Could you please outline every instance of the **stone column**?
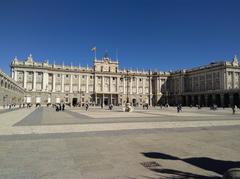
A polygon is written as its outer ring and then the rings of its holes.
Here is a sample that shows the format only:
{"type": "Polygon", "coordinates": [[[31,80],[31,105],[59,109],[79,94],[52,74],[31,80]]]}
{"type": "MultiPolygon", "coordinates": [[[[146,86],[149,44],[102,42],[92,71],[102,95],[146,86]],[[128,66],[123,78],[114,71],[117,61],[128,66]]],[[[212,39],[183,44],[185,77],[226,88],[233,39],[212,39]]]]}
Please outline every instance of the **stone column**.
{"type": "Polygon", "coordinates": [[[104,93],[101,95],[103,95],[102,98],[102,106],[104,106],[104,93]]]}
{"type": "Polygon", "coordinates": [[[123,78],[123,94],[126,94],[125,86],[126,88],[125,79],[126,78],[123,78]]]}
{"type": "Polygon", "coordinates": [[[216,104],[216,94],[212,94],[212,104],[216,104]]]}
{"type": "Polygon", "coordinates": [[[162,84],[160,76],[159,79],[159,93],[161,94],[162,93],[161,88],[162,84]]]}
{"type": "Polygon", "coordinates": [[[34,70],[33,75],[33,91],[36,91],[36,72],[34,70]]]}
{"type": "Polygon", "coordinates": [[[133,79],[134,78],[130,77],[130,93],[132,96],[132,89],[133,79]]]}
{"type": "Polygon", "coordinates": [[[221,107],[224,107],[224,94],[220,94],[220,103],[221,107]]]}
{"type": "Polygon", "coordinates": [[[209,103],[208,105],[208,95],[206,95],[208,94],[204,95],[205,101],[205,105],[206,107],[210,105],[209,103]]]}
{"type": "Polygon", "coordinates": [[[142,77],[143,89],[143,94],[145,94],[145,80],[147,79],[143,78],[142,77]]]}
{"type": "Polygon", "coordinates": [[[138,89],[139,83],[139,79],[140,78],[136,77],[136,94],[139,94],[138,89]]]}
{"type": "Polygon", "coordinates": [[[14,81],[17,81],[17,70],[15,70],[14,73],[14,81]]]}
{"type": "MultiPolygon", "coordinates": [[[[79,75],[78,78],[78,91],[81,92],[81,75],[79,75]]],[[[81,100],[81,99],[80,98],[80,100],[81,100]]]]}
{"type": "Polygon", "coordinates": [[[234,104],[233,94],[229,94],[229,102],[231,106],[234,104]]]}
{"type": "Polygon", "coordinates": [[[214,77],[213,73],[211,74],[212,80],[212,90],[214,90],[214,82],[213,75],[214,77]]]}
{"type": "MultiPolygon", "coordinates": [[[[97,77],[96,74],[94,75],[94,93],[97,93],[97,77]]],[[[96,96],[96,95],[95,95],[96,96]]],[[[96,100],[96,99],[95,99],[96,100]]],[[[96,102],[96,101],[95,101],[96,102]]]]}
{"type": "Polygon", "coordinates": [[[43,86],[42,90],[45,91],[47,91],[48,81],[48,73],[44,72],[43,73],[43,86]]]}
{"type": "Polygon", "coordinates": [[[88,75],[86,75],[86,93],[88,93],[88,75]]]}
{"type": "Polygon", "coordinates": [[[55,88],[56,80],[56,75],[57,74],[53,73],[52,86],[52,92],[55,92],[55,88]]]}
{"type": "Polygon", "coordinates": [[[27,71],[24,71],[24,86],[22,87],[26,88],[27,86],[27,71]]]}
{"type": "Polygon", "coordinates": [[[61,91],[64,92],[64,76],[65,75],[61,74],[62,81],[61,82],[61,91]]]}
{"type": "Polygon", "coordinates": [[[152,101],[153,103],[152,98],[153,98],[152,93],[152,79],[153,78],[149,77],[149,94],[150,106],[152,106],[152,101]]]}
{"type": "Polygon", "coordinates": [[[119,77],[116,77],[116,81],[117,79],[116,84],[116,89],[117,87],[116,92],[119,93],[119,79],[120,81],[119,77]]]}
{"type": "Polygon", "coordinates": [[[102,76],[102,92],[104,92],[104,76],[102,76]]]}
{"type": "Polygon", "coordinates": [[[109,79],[109,90],[111,94],[112,91],[112,76],[110,76],[109,79]]]}
{"type": "Polygon", "coordinates": [[[201,105],[201,97],[202,96],[198,95],[198,105],[201,105]]]}
{"type": "Polygon", "coordinates": [[[73,91],[72,89],[73,83],[73,78],[72,80],[73,76],[74,75],[70,74],[70,93],[74,92],[73,91]]]}
{"type": "Polygon", "coordinates": [[[110,104],[112,104],[112,94],[110,94],[110,104]]]}

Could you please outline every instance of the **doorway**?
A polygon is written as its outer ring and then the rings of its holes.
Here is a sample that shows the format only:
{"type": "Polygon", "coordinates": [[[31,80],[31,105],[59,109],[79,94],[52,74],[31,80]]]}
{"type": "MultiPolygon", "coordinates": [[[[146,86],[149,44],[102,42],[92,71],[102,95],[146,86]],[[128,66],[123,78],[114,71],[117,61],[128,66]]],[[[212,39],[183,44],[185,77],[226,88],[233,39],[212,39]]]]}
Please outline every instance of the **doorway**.
{"type": "Polygon", "coordinates": [[[72,100],[72,104],[74,107],[77,106],[77,98],[73,98],[72,100]]]}

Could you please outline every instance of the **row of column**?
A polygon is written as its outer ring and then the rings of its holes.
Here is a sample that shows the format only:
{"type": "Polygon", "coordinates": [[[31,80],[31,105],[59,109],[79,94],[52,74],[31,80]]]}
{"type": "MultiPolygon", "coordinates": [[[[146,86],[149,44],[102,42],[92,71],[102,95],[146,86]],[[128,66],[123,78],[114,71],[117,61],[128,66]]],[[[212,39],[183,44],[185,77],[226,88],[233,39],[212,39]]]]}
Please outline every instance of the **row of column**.
{"type": "MultiPolygon", "coordinates": [[[[50,89],[47,89],[48,85],[48,74],[47,72],[43,72],[42,89],[42,91],[47,91],[50,89]]],[[[52,92],[55,92],[56,90],[56,75],[57,74],[53,73],[52,84],[52,92]]],[[[36,91],[36,76],[37,72],[33,71],[33,91],[36,91]]],[[[27,71],[24,71],[23,87],[26,88],[27,88],[27,71]]],[[[70,93],[74,92],[73,91],[72,84],[73,86],[73,76],[74,75],[70,74],[70,93]]],[[[63,92],[65,91],[64,86],[64,75],[61,75],[61,92],[63,92]]],[[[133,94],[133,84],[132,77],[129,83],[129,85],[130,89],[129,94],[133,94]]],[[[136,78],[136,94],[139,94],[139,78],[134,77],[136,78]]],[[[98,80],[96,75],[94,75],[94,89],[95,93],[97,89],[97,80],[98,80]]],[[[89,77],[90,76],[86,75],[86,92],[87,94],[89,90],[88,87],[89,81],[89,77]]],[[[126,94],[126,87],[128,82],[125,80],[123,80],[123,93],[126,94]]],[[[116,77],[117,82],[116,83],[116,91],[119,92],[119,85],[120,77],[116,77]]],[[[112,81],[113,76],[110,76],[109,87],[110,88],[109,91],[112,92],[112,81]]],[[[152,83],[150,78],[149,81],[149,92],[152,93],[152,83]]],[[[79,75],[78,88],[80,92],[81,84],[81,75],[79,75]]],[[[16,71],[12,73],[12,75],[15,81],[17,81],[17,73],[16,71]]],[[[102,92],[104,92],[104,81],[105,77],[103,75],[102,77],[102,92]]],[[[143,81],[143,92],[141,93],[145,94],[145,78],[143,81]]]]}

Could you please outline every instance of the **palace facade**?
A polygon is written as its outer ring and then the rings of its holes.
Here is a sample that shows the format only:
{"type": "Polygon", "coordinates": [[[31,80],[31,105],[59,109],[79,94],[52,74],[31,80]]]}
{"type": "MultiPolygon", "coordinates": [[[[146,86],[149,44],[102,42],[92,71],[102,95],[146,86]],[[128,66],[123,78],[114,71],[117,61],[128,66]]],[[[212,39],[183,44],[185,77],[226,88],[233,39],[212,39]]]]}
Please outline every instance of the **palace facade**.
{"type": "Polygon", "coordinates": [[[48,61],[38,62],[30,55],[27,59],[23,60],[14,59],[11,64],[12,79],[9,79],[21,89],[21,94],[24,89],[24,96],[22,100],[24,104],[39,104],[43,105],[60,103],[64,102],[72,106],[81,105],[88,103],[94,105],[123,105],[128,101],[134,106],[138,106],[147,103],[151,105],[169,104],[174,105],[180,104],[189,106],[192,105],[210,106],[214,104],[218,106],[223,106],[240,105],[240,66],[236,56],[230,61],[223,61],[211,63],[208,65],[186,70],[181,70],[173,72],[145,71],[119,69],[119,61],[112,59],[106,55],[101,59],[94,59],[92,67],[72,66],[49,64],[48,61]]]}
{"type": "Polygon", "coordinates": [[[92,68],[76,66],[70,66],[50,64],[46,61],[41,63],[35,61],[31,55],[25,60],[21,61],[15,58],[11,63],[12,77],[18,85],[26,89],[25,102],[35,104],[67,103],[74,106],[77,105],[81,105],[88,103],[95,105],[107,105],[111,104],[116,105],[123,105],[128,101],[135,106],[141,105],[144,103],[155,104],[159,101],[166,89],[166,83],[170,73],[166,72],[160,72],[156,75],[151,71],[138,71],[119,69],[119,61],[113,60],[106,55],[100,60],[94,59],[92,68]]]}

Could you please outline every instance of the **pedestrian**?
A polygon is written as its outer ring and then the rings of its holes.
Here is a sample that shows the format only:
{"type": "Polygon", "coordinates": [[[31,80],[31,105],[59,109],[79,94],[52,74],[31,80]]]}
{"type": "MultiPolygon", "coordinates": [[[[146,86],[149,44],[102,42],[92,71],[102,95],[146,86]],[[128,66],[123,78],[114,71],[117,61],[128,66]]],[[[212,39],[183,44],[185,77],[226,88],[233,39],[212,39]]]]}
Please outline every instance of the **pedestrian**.
{"type": "Polygon", "coordinates": [[[181,112],[180,111],[180,105],[177,105],[177,113],[181,112]]]}
{"type": "Polygon", "coordinates": [[[233,116],[235,113],[235,109],[236,111],[235,106],[235,105],[232,106],[232,110],[233,116]]]}
{"type": "Polygon", "coordinates": [[[63,102],[62,107],[62,111],[66,110],[65,109],[65,104],[63,102]]]}
{"type": "Polygon", "coordinates": [[[86,104],[86,110],[87,112],[89,108],[89,104],[86,104]]]}

